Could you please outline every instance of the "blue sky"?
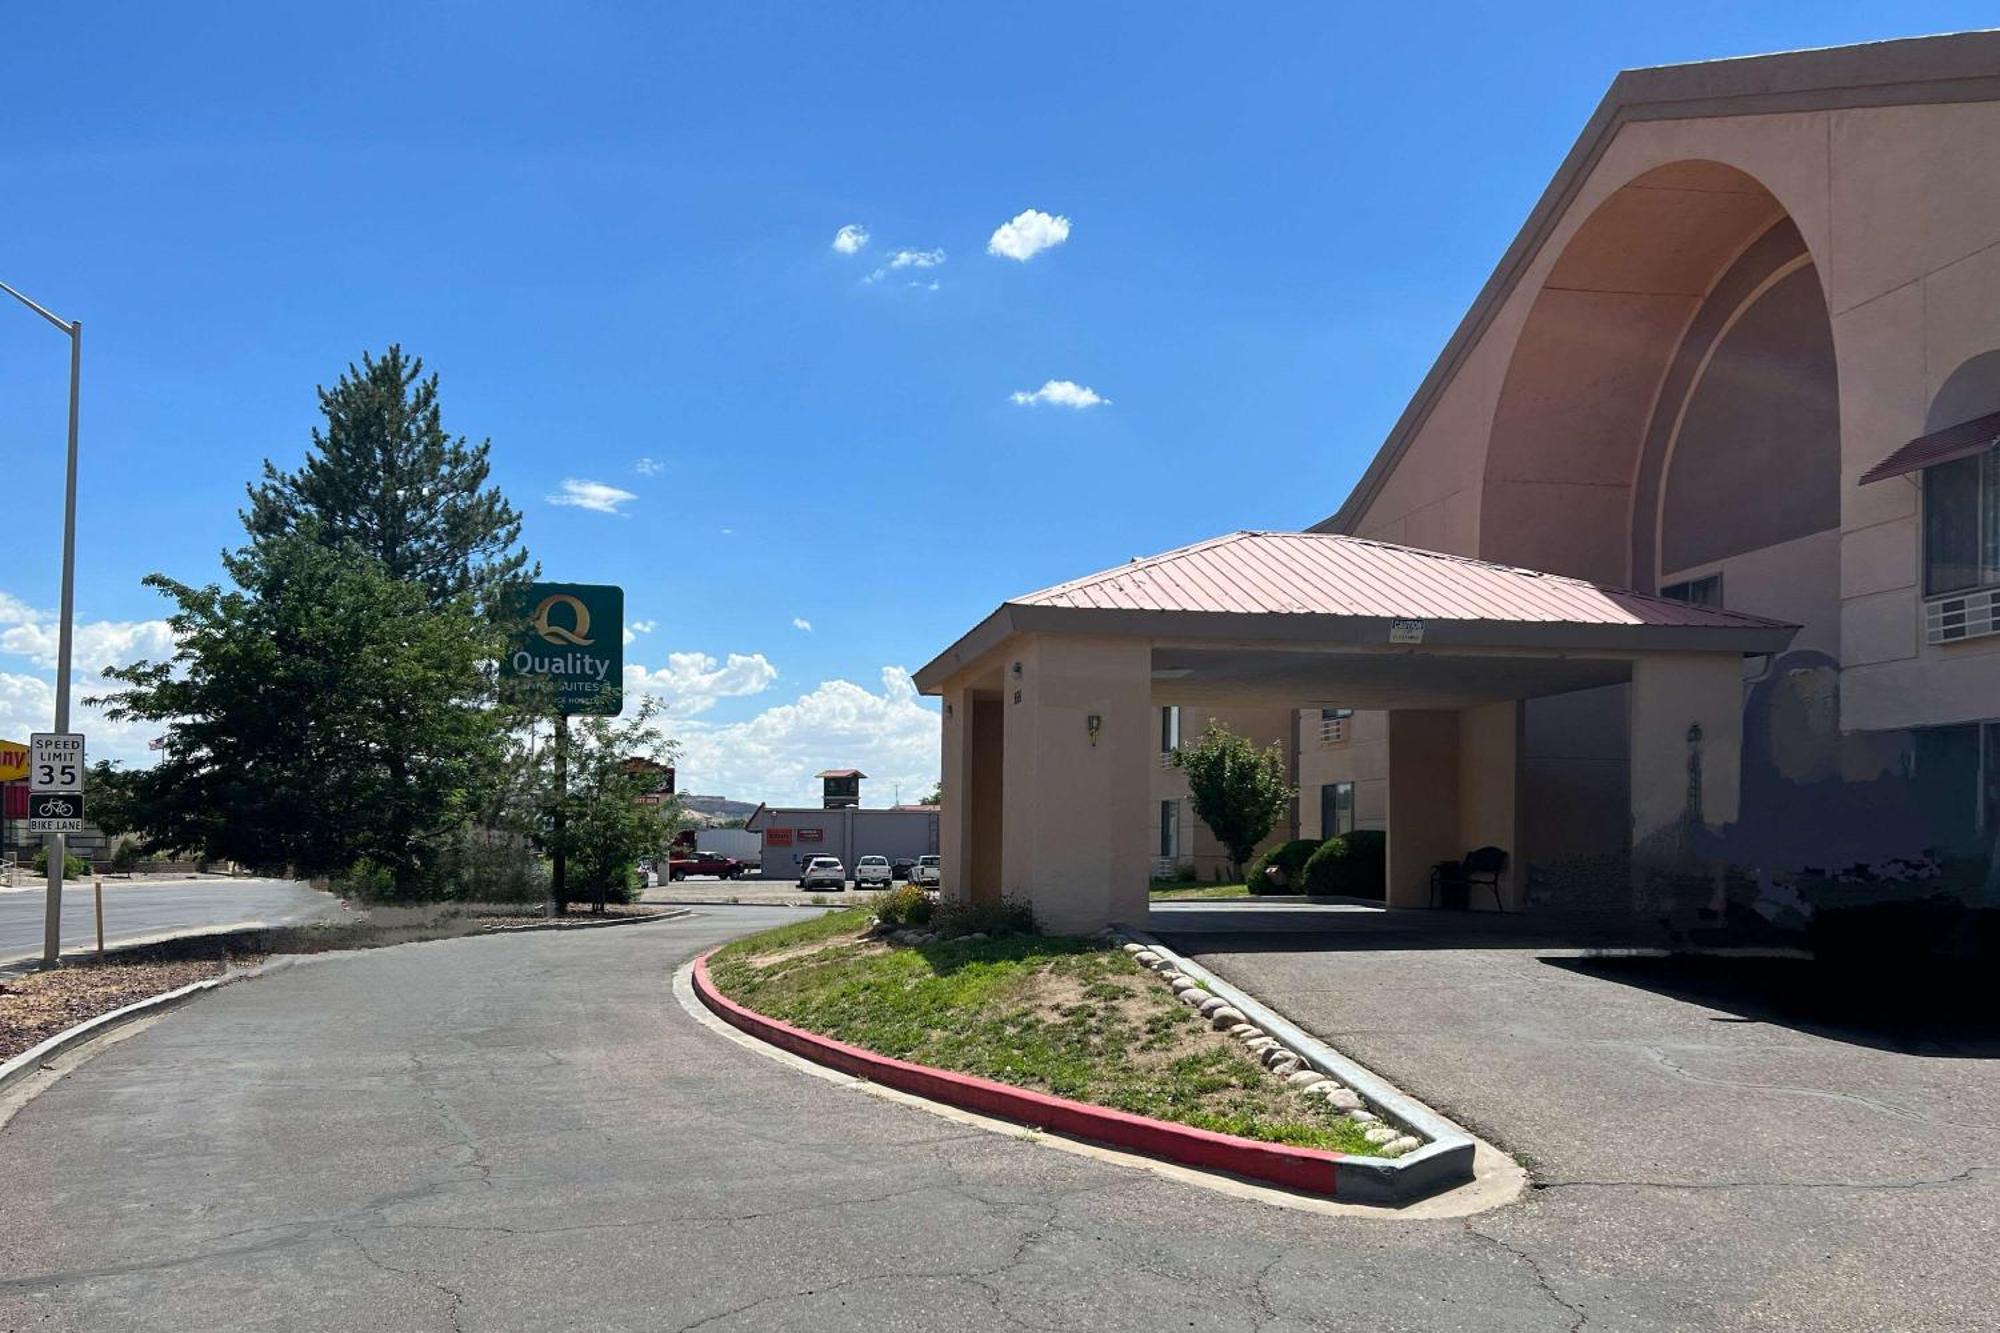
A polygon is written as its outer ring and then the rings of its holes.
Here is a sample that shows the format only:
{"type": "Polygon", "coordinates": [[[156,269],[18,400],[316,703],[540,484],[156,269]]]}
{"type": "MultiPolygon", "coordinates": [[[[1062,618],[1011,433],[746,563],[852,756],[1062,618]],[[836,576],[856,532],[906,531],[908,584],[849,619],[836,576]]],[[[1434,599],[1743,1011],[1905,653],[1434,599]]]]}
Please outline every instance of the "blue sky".
{"type": "MultiPolygon", "coordinates": [[[[40,7],[13,11],[0,61],[0,277],[87,327],[78,614],[91,664],[159,648],[159,602],[137,583],[149,569],[208,579],[262,458],[296,464],[316,416],[313,390],[361,352],[399,341],[440,373],[448,428],[492,440],[496,478],[527,515],[526,539],[552,578],[622,583],[636,633],[627,653],[674,715],[687,787],[755,799],[804,797],[817,767],[861,764],[872,804],[935,778],[936,721],[902,679],[1007,596],[1236,527],[1299,527],[1335,509],[1619,68],[1981,26],[1990,8],[1923,4],[1433,6],[1417,12],[1323,6],[346,4],[40,7]],[[1029,209],[1067,220],[1068,238],[1023,260],[987,253],[995,229],[1029,209]],[[569,480],[631,492],[614,513],[550,502],[569,480]],[[1090,387],[1108,403],[1015,402],[1051,380],[1090,387]],[[870,238],[852,255],[831,244],[851,224],[870,238]]],[[[53,329],[0,311],[0,458],[15,534],[0,570],[0,735],[46,725],[48,609],[56,603],[56,529],[37,518],[58,493],[66,347],[53,329]]],[[[145,737],[94,724],[102,753],[143,758],[145,737]]]]}

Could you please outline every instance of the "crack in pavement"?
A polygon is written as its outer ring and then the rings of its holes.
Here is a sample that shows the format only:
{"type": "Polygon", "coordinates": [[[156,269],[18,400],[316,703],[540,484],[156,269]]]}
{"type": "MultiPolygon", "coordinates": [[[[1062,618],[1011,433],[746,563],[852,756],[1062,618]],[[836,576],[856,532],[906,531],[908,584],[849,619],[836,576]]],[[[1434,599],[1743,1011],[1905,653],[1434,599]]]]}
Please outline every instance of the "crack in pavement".
{"type": "Polygon", "coordinates": [[[462,1316],[465,1299],[463,1293],[440,1280],[429,1277],[415,1270],[399,1268],[386,1262],[371,1252],[358,1236],[345,1231],[338,1231],[369,1264],[379,1270],[421,1283],[443,1294],[448,1299],[447,1313],[453,1333],[463,1333],[464,1326],[462,1316]]]}
{"type": "Polygon", "coordinates": [[[1675,1191],[1758,1189],[1826,1190],[1863,1192],[1931,1189],[1972,1182],[1986,1173],[2000,1170],[2000,1165],[1974,1164],[1948,1176],[1877,1182],[1840,1180],[1818,1181],[1759,1180],[1733,1180],[1709,1182],[1689,1182],[1642,1180],[1558,1180],[1533,1182],[1531,1192],[1571,1188],[1640,1189],[1675,1191]]]}
{"type": "Polygon", "coordinates": [[[1726,1079],[1698,1074],[1679,1064],[1658,1047],[1646,1046],[1639,1048],[1647,1057],[1669,1072],[1682,1079],[1699,1085],[1744,1091],[1796,1096],[1851,1104],[1897,1119],[1929,1126],[1988,1132],[2000,1132],[2000,1125],[1957,1122],[1920,1114],[1885,1102],[1855,1094],[1781,1084],[1764,1084],[1726,1079]]]}
{"type": "Polygon", "coordinates": [[[1512,1256],[1528,1269],[1537,1287],[1547,1299],[1573,1316],[1567,1333],[1579,1333],[1587,1324],[1588,1316],[1582,1307],[1562,1296],[1540,1264],[1524,1249],[1478,1229],[1474,1219],[1462,1219],[1462,1228],[1468,1234],[1491,1245],[1512,1256]]]}

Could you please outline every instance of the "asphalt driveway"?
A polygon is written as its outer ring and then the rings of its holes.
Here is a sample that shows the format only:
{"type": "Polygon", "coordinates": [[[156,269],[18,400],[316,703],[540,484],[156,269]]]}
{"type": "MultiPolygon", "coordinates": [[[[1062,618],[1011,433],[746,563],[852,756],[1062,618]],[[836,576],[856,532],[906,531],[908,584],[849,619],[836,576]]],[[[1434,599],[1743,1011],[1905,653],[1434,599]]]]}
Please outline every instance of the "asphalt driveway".
{"type": "Polygon", "coordinates": [[[1677,962],[1589,957],[1529,922],[1512,927],[1427,913],[1368,913],[1288,919],[1283,930],[1255,928],[1255,917],[1216,912],[1154,913],[1155,932],[1320,1036],[1507,1149],[1531,1169],[1537,1189],[1488,1224],[1599,1325],[1619,1326],[1608,1290],[1641,1265],[1656,1276],[1662,1300],[1684,1326],[1799,1328],[1993,1328],[2000,1303],[2000,1002],[1982,1012],[1882,1015],[1895,1008],[1892,978],[1811,1004],[1809,968],[1792,959],[1677,962]]]}

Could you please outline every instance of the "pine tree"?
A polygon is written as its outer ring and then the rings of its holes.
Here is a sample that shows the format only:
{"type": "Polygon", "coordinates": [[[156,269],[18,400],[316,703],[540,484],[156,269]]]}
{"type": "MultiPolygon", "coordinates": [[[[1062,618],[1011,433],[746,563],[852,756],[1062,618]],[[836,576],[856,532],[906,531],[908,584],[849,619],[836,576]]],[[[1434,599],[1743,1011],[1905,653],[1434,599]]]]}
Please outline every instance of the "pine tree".
{"type": "Polygon", "coordinates": [[[379,359],[364,351],[359,368],[351,364],[332,389],[318,389],[325,427],[313,429],[312,451],[297,472],[284,472],[266,459],[262,483],[247,487],[251,507],[241,516],[254,542],[311,530],[317,540],[336,548],[350,545],[376,561],[392,580],[419,584],[435,607],[469,594],[491,615],[500,612],[508,585],[531,574],[526,551],[519,547],[521,517],[496,486],[488,485],[490,440],[470,446],[464,436],[450,437],[441,425],[437,375],[423,376],[423,363],[393,343],[379,359]]]}

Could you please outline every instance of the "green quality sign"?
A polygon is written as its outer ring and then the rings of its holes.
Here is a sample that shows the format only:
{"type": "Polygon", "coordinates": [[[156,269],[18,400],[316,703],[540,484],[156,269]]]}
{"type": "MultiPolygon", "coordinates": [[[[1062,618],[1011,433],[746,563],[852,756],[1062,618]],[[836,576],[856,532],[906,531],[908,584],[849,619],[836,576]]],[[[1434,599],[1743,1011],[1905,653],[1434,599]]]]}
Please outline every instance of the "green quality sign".
{"type": "Polygon", "coordinates": [[[511,645],[502,665],[504,675],[528,679],[547,677],[555,683],[558,708],[563,715],[585,714],[616,715],[623,709],[623,591],[619,586],[564,583],[535,583],[528,586],[521,609],[525,624],[511,645]]]}

